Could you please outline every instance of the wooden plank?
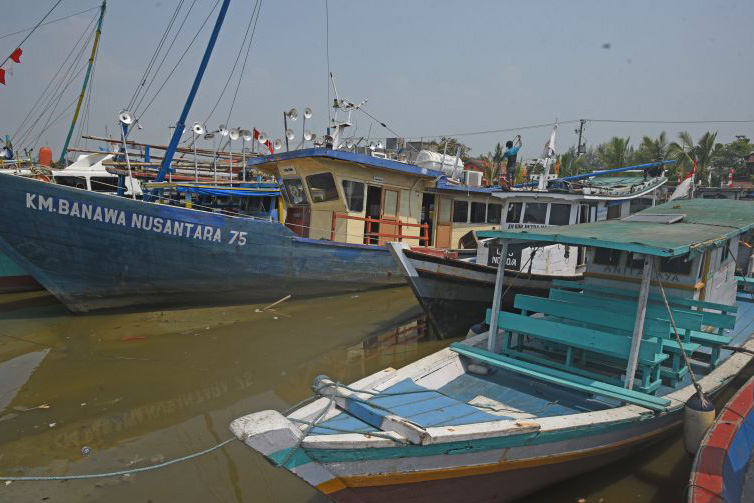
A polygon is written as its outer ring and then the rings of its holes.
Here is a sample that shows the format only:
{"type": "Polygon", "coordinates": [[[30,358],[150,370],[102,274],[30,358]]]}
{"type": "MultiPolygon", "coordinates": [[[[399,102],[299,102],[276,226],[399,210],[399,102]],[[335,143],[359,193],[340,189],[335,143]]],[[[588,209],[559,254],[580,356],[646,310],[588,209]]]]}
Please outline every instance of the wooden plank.
{"type": "MultiPolygon", "coordinates": [[[[603,327],[630,333],[633,327],[634,316],[622,313],[611,313],[607,317],[604,310],[585,306],[575,309],[572,304],[557,300],[519,294],[515,297],[514,307],[522,310],[536,312],[585,323],[592,328],[603,327]]],[[[647,335],[657,337],[670,338],[670,321],[648,317],[645,321],[644,328],[647,335]]]]}
{"type": "MultiPolygon", "coordinates": [[[[555,287],[577,289],[594,292],[599,292],[634,298],[638,297],[638,292],[631,290],[592,284],[570,280],[554,279],[551,284],[555,287]]],[[[693,299],[688,299],[675,296],[666,296],[671,307],[677,306],[703,308],[717,310],[726,313],[735,314],[738,308],[734,305],[730,305],[715,303],[693,299]]],[[[650,302],[657,303],[664,303],[661,294],[655,293],[650,293],[649,298],[650,302]]],[[[754,278],[750,278],[750,282],[754,282],[754,278]]]]}
{"type": "Polygon", "coordinates": [[[554,384],[592,394],[605,396],[645,407],[652,410],[663,411],[670,404],[670,400],[631,390],[594,380],[573,375],[566,372],[548,368],[540,365],[520,361],[460,343],[452,343],[450,348],[460,354],[485,363],[554,384]]]}
{"type": "MultiPolygon", "coordinates": [[[[581,306],[585,305],[592,306],[596,306],[607,309],[613,312],[619,312],[627,313],[632,316],[636,314],[635,304],[633,303],[618,299],[612,299],[590,295],[586,293],[579,293],[555,289],[550,289],[550,298],[567,302],[581,306]]],[[[700,331],[702,326],[703,314],[689,311],[672,309],[675,322],[679,329],[700,331]]],[[[647,316],[657,319],[668,320],[669,318],[667,311],[664,306],[653,306],[647,307],[647,316]]]]}
{"type": "MultiPolygon", "coordinates": [[[[501,312],[499,316],[499,328],[512,332],[521,333],[560,344],[620,358],[627,358],[630,347],[630,341],[623,336],[593,329],[574,326],[538,318],[533,318],[509,312],[501,312]]],[[[654,365],[665,358],[658,359],[657,355],[661,353],[660,338],[648,338],[640,351],[640,361],[646,365],[654,365]]]]}

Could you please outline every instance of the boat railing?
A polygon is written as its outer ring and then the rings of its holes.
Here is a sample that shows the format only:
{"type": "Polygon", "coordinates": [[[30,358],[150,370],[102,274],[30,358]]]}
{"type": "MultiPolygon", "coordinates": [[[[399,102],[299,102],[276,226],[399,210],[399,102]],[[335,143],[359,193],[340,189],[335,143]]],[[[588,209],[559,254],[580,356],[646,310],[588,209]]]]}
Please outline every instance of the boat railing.
{"type": "Polygon", "coordinates": [[[366,222],[366,228],[364,234],[365,239],[368,241],[372,239],[389,238],[401,242],[405,239],[414,240],[419,240],[421,246],[428,246],[429,240],[429,227],[427,223],[421,224],[404,222],[399,219],[392,219],[365,217],[356,216],[333,212],[332,216],[331,233],[331,241],[335,241],[336,233],[336,228],[338,219],[349,220],[353,220],[366,222]],[[380,232],[378,227],[375,231],[375,226],[380,226],[384,225],[397,227],[397,233],[380,232]],[[404,234],[404,228],[419,228],[419,235],[414,235],[404,234]]]}

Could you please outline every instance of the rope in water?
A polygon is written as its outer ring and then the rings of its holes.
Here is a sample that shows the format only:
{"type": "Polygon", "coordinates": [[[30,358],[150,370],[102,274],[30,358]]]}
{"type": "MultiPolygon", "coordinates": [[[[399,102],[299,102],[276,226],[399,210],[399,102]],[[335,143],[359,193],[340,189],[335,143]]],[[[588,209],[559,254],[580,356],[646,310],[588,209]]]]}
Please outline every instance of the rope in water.
{"type": "Polygon", "coordinates": [[[14,482],[15,481],[53,481],[76,480],[83,480],[121,476],[150,471],[193,459],[197,458],[223,447],[236,439],[236,437],[232,437],[221,442],[209,448],[175,459],[149,466],[122,470],[102,473],[74,475],[44,476],[0,476],[0,481],[14,482]]]}

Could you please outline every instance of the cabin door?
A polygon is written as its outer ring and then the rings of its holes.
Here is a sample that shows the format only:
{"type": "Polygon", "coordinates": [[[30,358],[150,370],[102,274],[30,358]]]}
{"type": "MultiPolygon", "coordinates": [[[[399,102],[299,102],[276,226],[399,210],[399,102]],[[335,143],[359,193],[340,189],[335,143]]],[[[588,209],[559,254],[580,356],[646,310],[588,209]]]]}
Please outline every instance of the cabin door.
{"type": "Polygon", "coordinates": [[[378,220],[381,218],[382,196],[382,191],[381,187],[369,185],[367,186],[366,207],[366,211],[365,215],[367,219],[364,224],[364,244],[368,244],[377,245],[379,240],[380,225],[378,220]]]}
{"type": "MultiPolygon", "coordinates": [[[[432,239],[432,230],[434,225],[435,215],[435,194],[424,193],[422,197],[421,224],[426,225],[428,230],[427,235],[428,240],[420,242],[420,246],[431,247],[433,242],[432,239]]],[[[420,236],[424,231],[420,229],[420,236]]]]}
{"type": "Polygon", "coordinates": [[[400,191],[391,189],[383,189],[382,197],[381,216],[379,244],[383,245],[391,241],[398,241],[398,237],[400,230],[398,223],[398,219],[400,191]]]}
{"type": "Polygon", "coordinates": [[[444,197],[438,197],[437,208],[437,220],[435,238],[435,247],[446,249],[451,248],[452,230],[452,199],[444,197]]]}

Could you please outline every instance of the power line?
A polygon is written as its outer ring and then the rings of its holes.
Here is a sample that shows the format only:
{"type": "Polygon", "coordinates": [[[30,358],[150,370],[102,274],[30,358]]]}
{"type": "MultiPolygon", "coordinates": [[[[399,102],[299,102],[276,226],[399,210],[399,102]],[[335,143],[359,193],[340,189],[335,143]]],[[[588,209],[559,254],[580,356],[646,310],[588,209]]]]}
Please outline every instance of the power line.
{"type": "MultiPolygon", "coordinates": [[[[45,15],[31,30],[18,45],[16,46],[20,48],[23,44],[36,30],[53,11],[63,0],[58,0],[52,7],[45,15]]],[[[1,68],[10,58],[10,54],[2,63],[0,63],[1,68]]]]}
{"type": "Polygon", "coordinates": [[[650,124],[705,124],[728,123],[754,123],[754,119],[746,120],[633,120],[611,119],[585,119],[590,122],[607,123],[627,123],[650,124]]]}
{"type": "MultiPolygon", "coordinates": [[[[61,21],[95,10],[99,10],[101,6],[96,6],[94,7],[77,12],[64,17],[58,18],[39,25],[39,27],[49,25],[61,21]]],[[[15,35],[26,32],[34,28],[26,28],[21,30],[10,33],[4,35],[0,35],[0,39],[2,39],[15,35]]]]}

